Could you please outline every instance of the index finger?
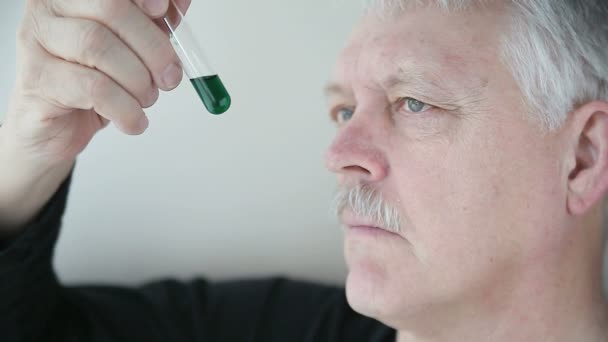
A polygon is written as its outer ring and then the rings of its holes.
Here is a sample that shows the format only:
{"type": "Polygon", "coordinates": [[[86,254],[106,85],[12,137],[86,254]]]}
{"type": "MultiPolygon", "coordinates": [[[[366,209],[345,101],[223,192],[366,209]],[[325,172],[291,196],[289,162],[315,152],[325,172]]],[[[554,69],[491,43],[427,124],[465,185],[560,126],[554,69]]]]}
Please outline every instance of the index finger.
{"type": "MultiPolygon", "coordinates": [[[[174,89],[181,79],[181,69],[178,58],[167,36],[155,25],[151,18],[144,13],[134,2],[121,0],[53,0],[54,12],[59,15],[76,18],[84,18],[96,21],[106,26],[130,47],[149,69],[157,85],[164,90],[174,89]]],[[[168,0],[159,0],[163,2],[168,5],[168,0]]]]}

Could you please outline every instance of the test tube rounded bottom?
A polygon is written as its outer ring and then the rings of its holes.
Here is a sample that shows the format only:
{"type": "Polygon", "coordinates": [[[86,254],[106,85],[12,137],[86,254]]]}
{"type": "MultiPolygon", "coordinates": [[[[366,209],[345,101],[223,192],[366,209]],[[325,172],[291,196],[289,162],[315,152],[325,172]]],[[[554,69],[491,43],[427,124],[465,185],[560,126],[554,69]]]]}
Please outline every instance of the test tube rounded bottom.
{"type": "Polygon", "coordinates": [[[217,115],[225,113],[231,107],[231,98],[219,76],[217,75],[213,75],[209,76],[206,76],[190,79],[191,82],[208,111],[212,114],[217,115]]]}

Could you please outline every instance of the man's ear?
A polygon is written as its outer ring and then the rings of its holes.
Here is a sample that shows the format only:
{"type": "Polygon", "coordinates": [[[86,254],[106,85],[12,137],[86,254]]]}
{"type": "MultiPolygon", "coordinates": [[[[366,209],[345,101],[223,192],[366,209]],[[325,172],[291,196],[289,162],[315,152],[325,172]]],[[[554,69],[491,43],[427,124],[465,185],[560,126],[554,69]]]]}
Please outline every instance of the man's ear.
{"type": "Polygon", "coordinates": [[[572,152],[571,160],[576,160],[569,171],[567,201],[567,207],[570,214],[575,215],[581,215],[585,213],[602,200],[604,194],[608,188],[608,102],[596,101],[584,105],[572,112],[571,128],[573,129],[572,152]]]}

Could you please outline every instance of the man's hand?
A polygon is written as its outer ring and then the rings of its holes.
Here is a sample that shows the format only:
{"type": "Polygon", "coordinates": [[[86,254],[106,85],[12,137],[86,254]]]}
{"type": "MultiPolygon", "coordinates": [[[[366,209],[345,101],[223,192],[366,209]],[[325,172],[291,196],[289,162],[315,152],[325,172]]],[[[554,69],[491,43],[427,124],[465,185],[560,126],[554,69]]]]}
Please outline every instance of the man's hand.
{"type": "MultiPolygon", "coordinates": [[[[143,110],[155,103],[159,95],[159,89],[168,90],[175,88],[181,80],[182,74],[178,59],[165,32],[154,19],[163,16],[171,4],[169,0],[29,0],[23,21],[17,34],[17,77],[5,123],[0,129],[0,227],[18,227],[32,218],[49,199],[69,172],[77,155],[83,150],[95,134],[111,122],[122,132],[133,135],[142,133],[149,124],[143,110]]],[[[185,12],[191,0],[175,0],[176,4],[185,12]]]]}

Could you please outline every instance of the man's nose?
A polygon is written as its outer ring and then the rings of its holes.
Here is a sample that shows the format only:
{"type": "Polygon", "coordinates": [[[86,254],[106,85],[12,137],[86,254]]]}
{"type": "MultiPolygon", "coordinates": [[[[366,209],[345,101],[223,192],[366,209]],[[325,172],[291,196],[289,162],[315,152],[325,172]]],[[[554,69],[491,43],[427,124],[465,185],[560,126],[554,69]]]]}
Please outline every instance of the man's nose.
{"type": "Polygon", "coordinates": [[[350,122],[344,127],[339,130],[336,137],[330,146],[326,154],[326,167],[332,172],[336,174],[341,181],[352,182],[362,182],[369,183],[381,181],[387,177],[389,169],[389,165],[384,154],[378,146],[378,139],[374,139],[374,136],[370,130],[354,122],[350,122]]]}

